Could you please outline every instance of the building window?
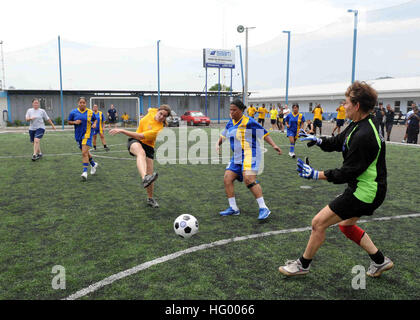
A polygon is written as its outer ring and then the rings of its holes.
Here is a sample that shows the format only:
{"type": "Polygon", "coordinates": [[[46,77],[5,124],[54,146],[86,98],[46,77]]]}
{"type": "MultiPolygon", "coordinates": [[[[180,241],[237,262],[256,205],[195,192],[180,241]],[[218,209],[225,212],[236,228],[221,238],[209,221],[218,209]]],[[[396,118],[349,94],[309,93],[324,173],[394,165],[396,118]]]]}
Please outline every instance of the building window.
{"type": "Polygon", "coordinates": [[[394,104],[395,107],[400,107],[400,101],[395,101],[394,104]]]}
{"type": "Polygon", "coordinates": [[[312,112],[313,108],[313,104],[311,101],[309,104],[309,112],[312,112]]]}
{"type": "Polygon", "coordinates": [[[411,107],[411,105],[415,102],[413,101],[407,101],[407,106],[410,107],[411,107]]]}

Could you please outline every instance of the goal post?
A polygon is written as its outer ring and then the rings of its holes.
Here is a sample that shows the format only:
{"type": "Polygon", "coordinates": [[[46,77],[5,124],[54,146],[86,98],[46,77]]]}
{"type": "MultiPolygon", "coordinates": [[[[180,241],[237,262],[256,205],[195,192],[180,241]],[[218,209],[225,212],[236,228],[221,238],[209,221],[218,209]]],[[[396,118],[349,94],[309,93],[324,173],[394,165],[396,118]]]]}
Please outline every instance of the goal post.
{"type": "Polygon", "coordinates": [[[141,112],[141,103],[139,97],[134,97],[110,96],[95,96],[89,98],[89,106],[91,110],[94,104],[98,104],[98,109],[103,112],[105,117],[106,121],[108,121],[108,111],[112,104],[117,111],[118,117],[118,123],[121,123],[122,119],[122,116],[125,112],[129,117],[129,123],[138,125],[140,118],[139,116],[141,112]]]}

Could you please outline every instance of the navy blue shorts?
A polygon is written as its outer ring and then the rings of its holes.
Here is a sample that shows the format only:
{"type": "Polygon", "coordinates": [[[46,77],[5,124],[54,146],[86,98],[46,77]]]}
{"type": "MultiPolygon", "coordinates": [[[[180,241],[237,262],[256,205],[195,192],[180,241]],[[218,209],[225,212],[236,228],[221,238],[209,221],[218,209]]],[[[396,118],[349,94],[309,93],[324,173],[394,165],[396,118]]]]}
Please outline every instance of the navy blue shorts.
{"type": "Polygon", "coordinates": [[[337,119],[336,122],[337,126],[340,127],[344,125],[344,119],[337,119]]]}
{"type": "Polygon", "coordinates": [[[29,130],[30,139],[31,143],[33,143],[35,138],[41,139],[43,136],[45,132],[45,129],[39,128],[40,129],[33,130],[29,130]]]}

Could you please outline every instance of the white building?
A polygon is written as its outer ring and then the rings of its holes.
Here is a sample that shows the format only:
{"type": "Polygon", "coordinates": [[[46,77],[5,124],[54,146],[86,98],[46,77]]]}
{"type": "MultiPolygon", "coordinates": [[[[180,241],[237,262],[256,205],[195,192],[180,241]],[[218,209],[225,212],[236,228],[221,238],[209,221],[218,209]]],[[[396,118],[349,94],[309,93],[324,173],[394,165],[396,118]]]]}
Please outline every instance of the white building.
{"type": "MultiPolygon", "coordinates": [[[[300,112],[307,113],[311,112],[314,106],[319,103],[324,108],[324,112],[331,115],[336,114],[336,109],[345,97],[344,94],[349,85],[349,82],[336,83],[296,87],[289,88],[289,107],[294,103],[298,103],[300,107],[300,112]]],[[[407,113],[411,108],[412,103],[420,104],[420,77],[412,77],[408,78],[395,78],[372,80],[365,81],[378,91],[378,102],[382,102],[385,107],[388,103],[397,112],[407,113]]],[[[254,92],[250,95],[249,104],[254,104],[254,106],[260,106],[263,102],[268,108],[279,103],[285,105],[285,88],[277,89],[262,90],[254,92]]]]}

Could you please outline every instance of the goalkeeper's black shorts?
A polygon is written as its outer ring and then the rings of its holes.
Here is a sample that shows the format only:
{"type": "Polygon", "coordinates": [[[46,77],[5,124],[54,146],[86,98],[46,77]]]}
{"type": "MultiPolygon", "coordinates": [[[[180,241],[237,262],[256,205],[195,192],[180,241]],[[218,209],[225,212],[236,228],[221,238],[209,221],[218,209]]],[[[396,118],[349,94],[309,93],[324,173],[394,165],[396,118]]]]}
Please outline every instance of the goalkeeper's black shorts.
{"type": "Polygon", "coordinates": [[[353,191],[348,188],[340,195],[333,200],[329,204],[330,209],[336,214],[343,220],[345,220],[356,217],[367,216],[371,216],[376,209],[382,204],[385,198],[386,194],[386,187],[378,188],[377,194],[372,203],[366,203],[360,200],[353,195],[353,191]]]}

